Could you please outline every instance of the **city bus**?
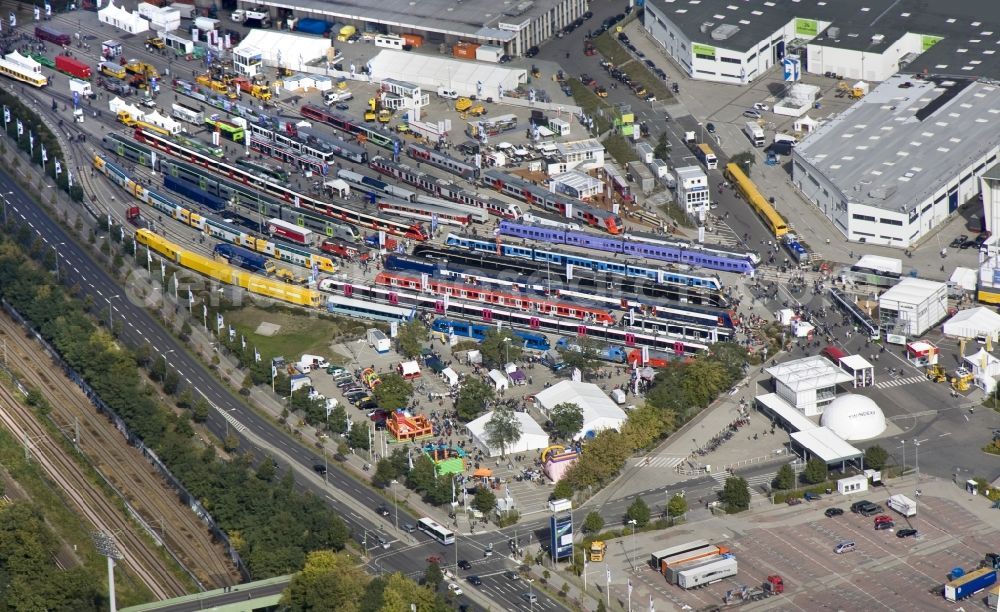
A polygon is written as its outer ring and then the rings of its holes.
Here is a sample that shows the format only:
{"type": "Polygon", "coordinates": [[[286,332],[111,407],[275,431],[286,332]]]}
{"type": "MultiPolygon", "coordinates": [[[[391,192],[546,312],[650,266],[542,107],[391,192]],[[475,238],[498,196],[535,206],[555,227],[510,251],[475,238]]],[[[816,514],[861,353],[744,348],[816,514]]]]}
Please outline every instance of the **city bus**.
{"type": "Polygon", "coordinates": [[[418,529],[425,533],[444,545],[449,545],[454,544],[455,540],[454,532],[440,525],[430,518],[425,517],[418,520],[418,529]]]}
{"type": "Polygon", "coordinates": [[[245,141],[245,133],[244,128],[240,126],[225,120],[212,117],[209,117],[204,120],[206,124],[219,131],[229,139],[242,145],[245,141]]]}
{"type": "Polygon", "coordinates": [[[776,238],[780,238],[788,234],[789,230],[786,222],[770,203],[758,190],[755,185],[737,164],[731,163],[726,165],[725,174],[726,178],[733,183],[738,192],[755,211],[770,231],[776,238]]]}

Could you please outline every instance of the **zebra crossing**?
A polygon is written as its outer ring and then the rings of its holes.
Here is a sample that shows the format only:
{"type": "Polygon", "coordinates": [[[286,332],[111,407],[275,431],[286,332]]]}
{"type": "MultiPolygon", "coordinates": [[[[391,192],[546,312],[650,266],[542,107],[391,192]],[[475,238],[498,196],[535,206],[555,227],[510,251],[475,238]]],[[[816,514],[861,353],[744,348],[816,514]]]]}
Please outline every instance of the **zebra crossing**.
{"type": "Polygon", "coordinates": [[[920,375],[901,378],[885,380],[875,383],[874,387],[878,389],[887,389],[900,386],[922,382],[927,380],[926,376],[920,375]]]}
{"type": "MultiPolygon", "coordinates": [[[[747,478],[745,477],[749,487],[751,497],[763,497],[759,490],[760,485],[769,484],[776,478],[776,473],[768,473],[766,474],[761,474],[747,478]]],[[[710,474],[711,478],[717,483],[717,486],[713,487],[713,491],[721,491],[724,487],[726,480],[729,476],[728,472],[722,471],[718,471],[710,474]]]]}
{"type": "Polygon", "coordinates": [[[685,461],[687,457],[674,455],[660,455],[655,457],[639,458],[635,460],[635,467],[644,467],[666,469],[675,467],[685,461]]]}

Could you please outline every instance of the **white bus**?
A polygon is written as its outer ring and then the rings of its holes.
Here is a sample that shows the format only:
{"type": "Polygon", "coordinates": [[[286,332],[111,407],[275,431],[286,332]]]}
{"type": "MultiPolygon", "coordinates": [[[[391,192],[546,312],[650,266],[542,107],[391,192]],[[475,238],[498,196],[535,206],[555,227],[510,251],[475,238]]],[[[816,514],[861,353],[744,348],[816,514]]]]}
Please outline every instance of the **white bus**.
{"type": "Polygon", "coordinates": [[[202,112],[193,108],[177,103],[172,103],[172,116],[185,122],[200,126],[204,123],[204,116],[202,112]]]}
{"type": "Polygon", "coordinates": [[[380,34],[375,37],[375,46],[392,49],[402,50],[405,44],[405,40],[401,37],[389,34],[380,34]]]}
{"type": "Polygon", "coordinates": [[[444,545],[449,545],[454,544],[455,540],[454,532],[442,526],[431,519],[425,517],[418,520],[418,529],[425,533],[444,545]]]}

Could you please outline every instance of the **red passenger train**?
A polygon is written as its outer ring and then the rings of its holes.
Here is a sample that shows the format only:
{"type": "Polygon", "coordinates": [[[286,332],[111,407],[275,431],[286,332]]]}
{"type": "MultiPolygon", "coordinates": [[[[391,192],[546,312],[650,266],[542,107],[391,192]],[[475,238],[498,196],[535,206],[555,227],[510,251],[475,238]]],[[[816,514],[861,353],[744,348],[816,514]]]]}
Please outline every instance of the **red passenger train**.
{"type": "Polygon", "coordinates": [[[422,279],[391,272],[380,272],[375,279],[376,285],[408,289],[416,292],[425,291],[434,294],[464,300],[494,305],[540,314],[610,325],[617,323],[615,317],[605,310],[525,295],[506,293],[473,285],[443,282],[432,278],[428,279],[425,287],[422,279]]]}

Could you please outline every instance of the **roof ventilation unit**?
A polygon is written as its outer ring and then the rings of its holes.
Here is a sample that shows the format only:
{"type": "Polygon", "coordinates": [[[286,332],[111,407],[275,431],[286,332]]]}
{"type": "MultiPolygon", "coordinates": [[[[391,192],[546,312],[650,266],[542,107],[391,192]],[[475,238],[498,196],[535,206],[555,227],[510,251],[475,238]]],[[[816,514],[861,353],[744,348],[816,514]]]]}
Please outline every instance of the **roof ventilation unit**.
{"type": "Polygon", "coordinates": [[[714,29],[711,34],[711,39],[718,41],[723,41],[733,36],[740,30],[739,26],[731,24],[723,24],[714,29]]]}
{"type": "Polygon", "coordinates": [[[708,30],[714,26],[714,22],[703,22],[699,27],[700,32],[704,34],[708,32],[708,30]]]}
{"type": "Polygon", "coordinates": [[[835,39],[839,38],[840,34],[840,27],[830,26],[827,30],[826,38],[831,39],[835,39]]]}
{"type": "Polygon", "coordinates": [[[884,35],[880,34],[876,34],[872,36],[872,43],[878,45],[876,44],[881,44],[884,40],[884,35]]]}

